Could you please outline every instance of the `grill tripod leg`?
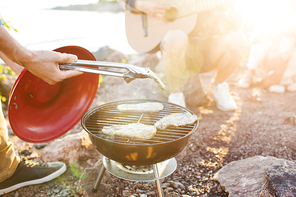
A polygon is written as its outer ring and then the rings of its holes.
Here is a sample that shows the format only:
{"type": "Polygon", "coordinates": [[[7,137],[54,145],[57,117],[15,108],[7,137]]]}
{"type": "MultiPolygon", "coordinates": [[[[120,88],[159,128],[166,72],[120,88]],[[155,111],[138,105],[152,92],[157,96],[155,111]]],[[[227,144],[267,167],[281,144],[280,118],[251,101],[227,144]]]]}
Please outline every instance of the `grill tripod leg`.
{"type": "Polygon", "coordinates": [[[100,183],[102,179],[106,169],[104,165],[102,164],[100,171],[94,186],[94,190],[96,191],[99,187],[100,183]]]}
{"type": "MultiPolygon", "coordinates": [[[[158,179],[154,182],[156,182],[157,189],[159,194],[159,197],[164,197],[164,195],[161,182],[160,179],[158,179]]],[[[158,169],[157,164],[153,164],[154,177],[155,176],[157,178],[159,178],[159,173],[158,169]]]]}

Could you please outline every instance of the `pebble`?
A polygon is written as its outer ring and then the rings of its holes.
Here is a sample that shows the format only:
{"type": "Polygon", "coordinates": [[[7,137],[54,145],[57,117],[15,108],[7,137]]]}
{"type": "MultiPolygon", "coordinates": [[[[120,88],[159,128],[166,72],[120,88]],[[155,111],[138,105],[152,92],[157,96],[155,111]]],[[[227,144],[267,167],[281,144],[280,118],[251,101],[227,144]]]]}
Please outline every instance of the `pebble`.
{"type": "Polygon", "coordinates": [[[279,85],[273,85],[269,87],[269,92],[276,93],[284,93],[285,91],[285,86],[279,85]]]}
{"type": "Polygon", "coordinates": [[[174,191],[174,188],[170,187],[167,187],[166,190],[167,192],[174,191]]]}
{"type": "Polygon", "coordinates": [[[175,181],[171,181],[173,182],[170,182],[172,187],[176,189],[179,188],[184,189],[185,187],[182,183],[175,181]]]}
{"type": "Polygon", "coordinates": [[[155,196],[156,194],[156,192],[154,191],[150,191],[145,193],[149,196],[155,196]]]}

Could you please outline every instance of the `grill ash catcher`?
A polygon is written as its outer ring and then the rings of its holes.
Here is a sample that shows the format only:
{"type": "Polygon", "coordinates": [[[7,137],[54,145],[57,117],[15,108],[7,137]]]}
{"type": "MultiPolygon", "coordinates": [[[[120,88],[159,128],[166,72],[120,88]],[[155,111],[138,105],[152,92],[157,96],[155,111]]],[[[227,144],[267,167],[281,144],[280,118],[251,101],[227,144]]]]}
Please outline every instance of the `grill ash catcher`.
{"type": "Polygon", "coordinates": [[[113,175],[122,179],[128,180],[131,181],[155,181],[157,189],[158,192],[160,197],[164,197],[163,189],[162,188],[161,179],[162,179],[168,176],[174,172],[177,166],[176,158],[172,158],[163,162],[158,163],[156,164],[139,166],[135,165],[136,166],[130,166],[119,163],[108,158],[104,156],[103,159],[103,163],[100,170],[99,174],[94,185],[94,192],[96,192],[99,188],[102,179],[106,170],[113,175]]]}

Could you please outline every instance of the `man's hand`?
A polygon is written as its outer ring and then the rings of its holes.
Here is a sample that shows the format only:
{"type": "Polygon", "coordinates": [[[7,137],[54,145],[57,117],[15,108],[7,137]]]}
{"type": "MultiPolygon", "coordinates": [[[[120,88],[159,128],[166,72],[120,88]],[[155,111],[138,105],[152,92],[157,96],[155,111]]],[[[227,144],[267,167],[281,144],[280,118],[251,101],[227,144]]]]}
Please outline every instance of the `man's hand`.
{"type": "Polygon", "coordinates": [[[52,85],[65,79],[82,74],[81,72],[71,70],[63,71],[59,69],[59,63],[69,63],[77,61],[77,56],[69,54],[63,54],[58,52],[50,51],[34,51],[30,50],[23,46],[15,39],[9,34],[3,26],[0,26],[0,47],[1,57],[9,58],[11,63],[10,62],[9,66],[13,65],[18,72],[20,72],[21,68],[20,66],[24,67],[28,70],[34,75],[40,78],[46,82],[52,85]]]}
{"type": "Polygon", "coordinates": [[[72,70],[60,70],[59,65],[59,63],[69,63],[77,61],[77,56],[75,55],[62,53],[51,51],[34,51],[32,52],[32,56],[33,57],[28,60],[22,61],[22,65],[26,68],[34,75],[40,78],[46,82],[52,85],[65,79],[76,76],[82,74],[82,72],[80,72],[72,70]]]}
{"type": "Polygon", "coordinates": [[[172,7],[162,2],[158,2],[142,0],[137,0],[135,3],[135,8],[140,11],[145,13],[148,15],[152,16],[161,20],[163,20],[165,16],[167,10],[168,10],[172,7]]]}

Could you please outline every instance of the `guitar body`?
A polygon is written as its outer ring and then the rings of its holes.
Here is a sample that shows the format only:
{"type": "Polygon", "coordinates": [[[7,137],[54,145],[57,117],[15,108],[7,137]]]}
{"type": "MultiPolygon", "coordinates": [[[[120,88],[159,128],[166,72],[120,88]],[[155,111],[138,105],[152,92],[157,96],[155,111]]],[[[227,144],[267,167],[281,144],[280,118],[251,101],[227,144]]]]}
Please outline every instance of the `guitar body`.
{"type": "Polygon", "coordinates": [[[234,2],[236,0],[149,0],[151,1],[168,3],[172,9],[167,11],[166,20],[161,20],[157,18],[147,15],[145,20],[146,23],[143,22],[143,14],[139,13],[132,13],[129,11],[125,11],[125,21],[126,33],[128,41],[131,47],[138,52],[142,53],[151,52],[155,52],[160,47],[158,47],[165,34],[170,30],[177,29],[182,29],[185,33],[190,34],[194,28],[196,24],[197,18],[197,14],[203,11],[209,10],[228,3],[234,2]],[[146,28],[142,27],[145,26],[146,28]]]}
{"type": "MultiPolygon", "coordinates": [[[[126,11],[125,14],[125,21],[126,33],[128,41],[131,47],[135,50],[140,53],[154,52],[158,50],[158,47],[163,37],[169,30],[178,29],[182,30],[188,34],[192,31],[195,26],[196,21],[197,17],[197,14],[193,14],[179,18],[173,21],[169,22],[160,20],[151,16],[146,15],[147,27],[147,36],[145,36],[143,25],[142,14],[137,14],[126,11]]],[[[178,1],[182,2],[181,0],[178,1]]]]}

